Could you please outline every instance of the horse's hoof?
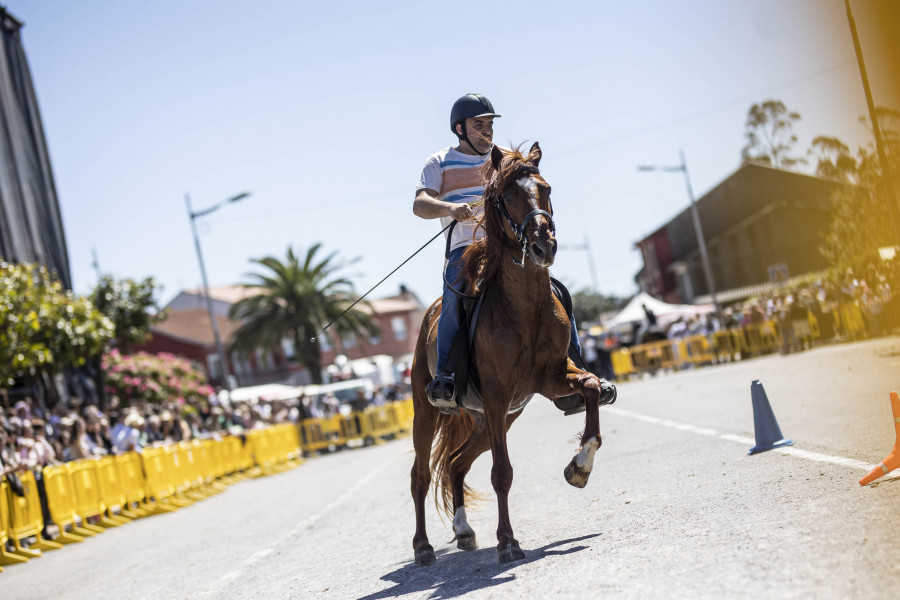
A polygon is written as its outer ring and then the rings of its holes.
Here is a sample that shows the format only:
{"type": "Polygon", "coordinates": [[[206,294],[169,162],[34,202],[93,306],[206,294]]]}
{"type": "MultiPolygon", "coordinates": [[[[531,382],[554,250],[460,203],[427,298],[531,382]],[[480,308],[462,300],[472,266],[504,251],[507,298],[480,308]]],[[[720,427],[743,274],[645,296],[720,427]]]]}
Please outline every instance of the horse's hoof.
{"type": "Polygon", "coordinates": [[[567,482],[571,485],[578,488],[584,488],[587,484],[590,473],[589,471],[585,472],[577,466],[575,459],[573,458],[564,471],[564,476],[567,482]]]}
{"type": "Polygon", "coordinates": [[[498,548],[499,562],[503,564],[520,560],[525,558],[525,554],[521,549],[517,541],[506,545],[499,545],[498,548]]]}
{"type": "Polygon", "coordinates": [[[473,533],[467,534],[461,536],[457,536],[457,546],[459,550],[469,551],[477,549],[476,535],[473,533]]]}
{"type": "Polygon", "coordinates": [[[415,563],[418,565],[428,565],[433,563],[436,559],[435,553],[433,548],[429,543],[415,549],[415,563]]]}

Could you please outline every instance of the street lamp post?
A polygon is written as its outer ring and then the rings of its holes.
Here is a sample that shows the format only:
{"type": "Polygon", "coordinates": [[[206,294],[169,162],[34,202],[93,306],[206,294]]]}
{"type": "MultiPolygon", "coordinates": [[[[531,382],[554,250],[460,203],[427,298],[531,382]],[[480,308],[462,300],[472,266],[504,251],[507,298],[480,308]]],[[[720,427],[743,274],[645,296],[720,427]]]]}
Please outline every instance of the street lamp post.
{"type": "Polygon", "coordinates": [[[227,360],[218,325],[213,308],[212,300],[209,291],[209,287],[199,239],[196,226],[196,219],[212,213],[226,204],[239,201],[249,196],[249,192],[243,192],[204,210],[193,212],[189,194],[185,193],[185,198],[202,278],[203,291],[206,301],[207,309],[213,332],[225,387],[231,391],[230,373],[227,360]]]}
{"type": "Polygon", "coordinates": [[[584,240],[584,244],[574,245],[560,245],[559,250],[584,250],[587,255],[587,259],[591,277],[593,290],[598,302],[598,309],[601,314],[603,311],[603,304],[600,298],[600,293],[596,271],[588,236],[585,236],[584,240]]]}
{"type": "Polygon", "coordinates": [[[707,284],[716,313],[721,315],[721,308],[718,301],[715,283],[710,263],[701,223],[693,192],[685,157],[683,151],[679,150],[681,162],[680,166],[665,166],[645,165],[637,167],[639,171],[683,172],[690,203],[692,219],[701,255],[701,260],[707,284]]]}

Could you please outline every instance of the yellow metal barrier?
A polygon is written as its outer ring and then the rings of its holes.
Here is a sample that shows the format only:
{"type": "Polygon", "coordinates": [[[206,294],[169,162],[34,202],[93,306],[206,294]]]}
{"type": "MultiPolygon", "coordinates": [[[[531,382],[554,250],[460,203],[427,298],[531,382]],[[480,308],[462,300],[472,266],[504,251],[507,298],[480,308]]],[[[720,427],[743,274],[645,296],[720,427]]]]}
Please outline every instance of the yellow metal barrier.
{"type": "Polygon", "coordinates": [[[695,335],[682,340],[686,351],[685,357],[690,364],[697,365],[715,362],[715,354],[706,337],[702,335],[695,335]]]}
{"type": "Polygon", "coordinates": [[[106,456],[97,460],[96,464],[101,500],[105,509],[105,515],[109,520],[123,524],[130,522],[131,518],[115,513],[116,508],[120,511],[125,510],[127,501],[122,485],[117,464],[114,456],[106,456]]]}
{"type": "Polygon", "coordinates": [[[12,492],[9,488],[5,478],[0,479],[0,565],[5,566],[27,562],[30,557],[6,550],[6,544],[9,539],[8,533],[11,527],[10,505],[12,492]]]}
{"type": "Polygon", "coordinates": [[[668,339],[663,341],[653,342],[632,347],[631,352],[632,363],[637,370],[642,372],[651,371],[655,371],[661,369],[673,369],[678,366],[678,362],[674,346],[668,339]]]}
{"type": "Polygon", "coordinates": [[[174,501],[175,489],[172,474],[169,469],[166,453],[163,447],[155,447],[141,449],[140,456],[145,476],[146,485],[145,502],[151,502],[152,509],[158,511],[169,512],[176,509],[177,505],[174,501]]]}
{"type": "Polygon", "coordinates": [[[154,509],[146,504],[146,482],[143,475],[140,458],[137,452],[131,451],[115,457],[115,462],[118,470],[125,502],[121,512],[125,516],[133,519],[145,516],[152,513],[154,509]]]}
{"type": "Polygon", "coordinates": [[[102,499],[96,459],[80,459],[67,464],[70,470],[72,485],[74,490],[75,510],[82,520],[84,528],[102,532],[104,528],[115,527],[124,524],[117,520],[112,520],[106,517],[106,507],[102,499]],[[87,522],[90,519],[96,519],[97,526],[87,522]]]}
{"type": "Polygon", "coordinates": [[[860,307],[855,303],[841,303],[838,311],[840,326],[844,333],[852,339],[858,339],[865,336],[865,322],[860,307]]]}
{"type": "Polygon", "coordinates": [[[715,357],[719,362],[723,362],[727,359],[729,361],[734,361],[739,350],[740,346],[740,342],[736,340],[732,331],[728,330],[720,330],[713,333],[713,345],[715,357]]]}
{"type": "Polygon", "coordinates": [[[76,511],[76,500],[69,467],[65,464],[46,466],[43,473],[49,508],[52,520],[59,526],[59,535],[54,541],[64,544],[82,542],[87,537],[94,537],[99,532],[78,525],[81,520],[76,511]]]}
{"type": "Polygon", "coordinates": [[[16,554],[30,558],[40,556],[42,551],[62,548],[61,544],[48,541],[42,539],[43,521],[37,484],[33,473],[29,470],[20,473],[19,478],[23,487],[24,496],[19,496],[9,491],[5,500],[9,502],[10,515],[9,526],[7,533],[9,539],[13,542],[16,554]],[[23,547],[22,541],[34,536],[37,540],[27,548],[23,547]]]}
{"type": "Polygon", "coordinates": [[[761,346],[764,353],[770,353],[777,352],[780,348],[782,344],[781,335],[774,321],[766,321],[759,326],[761,346]]]}
{"type": "Polygon", "coordinates": [[[188,506],[199,500],[205,499],[207,496],[194,490],[197,484],[192,463],[193,459],[189,446],[185,447],[183,442],[176,444],[169,445],[164,447],[165,455],[168,460],[169,471],[175,491],[172,501],[182,506],[188,506]]]}
{"type": "Polygon", "coordinates": [[[413,415],[408,412],[408,404],[406,400],[396,401],[389,405],[390,410],[393,412],[396,423],[396,431],[398,434],[411,432],[413,423],[412,422],[413,415]]]}
{"type": "Polygon", "coordinates": [[[363,438],[360,427],[360,417],[358,413],[354,413],[350,415],[339,417],[339,426],[341,434],[341,438],[347,443],[353,441],[362,441],[363,438]]]}
{"type": "Polygon", "coordinates": [[[617,378],[624,379],[634,375],[636,371],[632,359],[631,352],[627,347],[611,352],[611,359],[613,371],[617,378]]]}
{"type": "Polygon", "coordinates": [[[818,320],[812,312],[810,311],[808,318],[810,329],[810,336],[812,340],[820,339],[821,335],[820,333],[819,324],[818,320]]]}

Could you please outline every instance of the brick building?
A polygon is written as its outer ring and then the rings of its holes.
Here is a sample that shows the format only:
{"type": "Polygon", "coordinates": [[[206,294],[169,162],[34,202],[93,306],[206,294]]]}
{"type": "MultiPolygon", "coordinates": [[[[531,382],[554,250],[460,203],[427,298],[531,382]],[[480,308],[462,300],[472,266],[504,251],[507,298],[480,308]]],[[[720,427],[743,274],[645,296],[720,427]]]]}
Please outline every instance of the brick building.
{"type": "MultiPolygon", "coordinates": [[[[368,306],[358,304],[359,309],[372,315],[381,332],[379,336],[368,339],[349,337],[337,339],[327,333],[321,341],[323,369],[331,365],[338,354],[344,354],[350,361],[376,355],[387,355],[396,359],[411,354],[414,350],[425,309],[415,295],[403,286],[397,296],[371,300],[368,306]]],[[[199,288],[181,291],[167,306],[168,314],[167,319],[151,327],[152,339],[140,349],[150,352],[169,352],[195,360],[205,367],[211,382],[221,384],[222,373],[204,296],[199,288]]],[[[278,348],[259,349],[250,356],[242,356],[230,351],[228,358],[230,372],[237,380],[239,386],[256,385],[275,382],[307,383],[310,379],[303,366],[296,361],[292,341],[286,338],[278,348]]],[[[253,294],[253,290],[238,285],[210,288],[214,314],[226,349],[240,323],[229,320],[228,313],[231,305],[245,297],[253,294]]]]}
{"type": "MultiPolygon", "coordinates": [[[[741,289],[827,269],[829,265],[819,251],[822,235],[828,228],[831,216],[831,195],[840,183],[804,174],[750,162],[744,164],[696,202],[707,246],[716,287],[722,301],[739,298],[741,289]]],[[[642,254],[644,265],[636,277],[639,289],[670,303],[693,303],[710,301],[691,213],[688,208],[635,244],[642,254]]]]}

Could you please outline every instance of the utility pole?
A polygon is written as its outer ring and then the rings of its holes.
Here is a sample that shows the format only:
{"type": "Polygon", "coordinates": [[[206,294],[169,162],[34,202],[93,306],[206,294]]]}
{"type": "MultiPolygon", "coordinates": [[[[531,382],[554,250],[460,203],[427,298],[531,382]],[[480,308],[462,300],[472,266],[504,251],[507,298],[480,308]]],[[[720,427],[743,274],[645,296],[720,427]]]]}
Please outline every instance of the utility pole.
{"type": "Polygon", "coordinates": [[[225,388],[231,390],[230,372],[215,313],[209,291],[209,287],[198,234],[196,226],[196,219],[209,214],[219,209],[225,204],[238,201],[248,196],[250,193],[244,192],[202,211],[193,212],[189,194],[185,192],[185,198],[193,236],[202,278],[203,291],[206,301],[207,309],[213,333],[225,388]]]}
{"type": "Polygon", "coordinates": [[[650,171],[679,172],[683,173],[690,202],[690,209],[696,237],[701,256],[701,260],[708,289],[717,314],[722,315],[721,307],[718,301],[715,282],[708,254],[701,222],[695,199],[683,150],[679,150],[681,164],[677,166],[662,166],[648,165],[638,166],[638,171],[650,171]]]}
{"type": "Polygon", "coordinates": [[[882,182],[885,192],[885,197],[889,204],[894,236],[893,245],[897,245],[900,240],[900,217],[894,190],[890,163],[887,159],[884,148],[884,144],[880,128],[875,113],[875,107],[868,79],[855,22],[852,14],[849,0],[845,0],[847,15],[861,76],[871,122],[875,138],[877,151],[882,172],[882,182]]]}
{"type": "Polygon", "coordinates": [[[92,265],[94,268],[97,276],[98,282],[102,279],[102,272],[99,265],[99,261],[97,252],[95,247],[92,247],[92,254],[93,260],[92,265]]]}

